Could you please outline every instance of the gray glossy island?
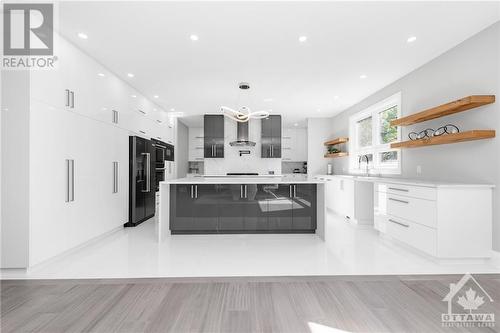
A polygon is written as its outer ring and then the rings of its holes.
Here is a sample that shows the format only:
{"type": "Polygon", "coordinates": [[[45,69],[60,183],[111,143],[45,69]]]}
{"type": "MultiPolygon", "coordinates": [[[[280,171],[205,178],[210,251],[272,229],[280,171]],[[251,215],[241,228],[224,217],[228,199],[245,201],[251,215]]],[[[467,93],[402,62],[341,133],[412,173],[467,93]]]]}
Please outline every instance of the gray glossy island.
{"type": "Polygon", "coordinates": [[[158,224],[158,237],[160,241],[168,234],[217,234],[240,233],[315,233],[324,239],[325,203],[325,186],[323,181],[305,176],[301,178],[291,177],[202,177],[184,178],[160,182],[160,202],[158,224]]]}

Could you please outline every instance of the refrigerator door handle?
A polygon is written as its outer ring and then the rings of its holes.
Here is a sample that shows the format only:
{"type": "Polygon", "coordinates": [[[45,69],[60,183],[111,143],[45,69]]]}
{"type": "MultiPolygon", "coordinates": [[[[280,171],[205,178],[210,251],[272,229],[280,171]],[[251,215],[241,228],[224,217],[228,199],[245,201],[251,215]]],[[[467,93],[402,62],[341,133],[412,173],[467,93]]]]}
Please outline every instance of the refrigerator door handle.
{"type": "Polygon", "coordinates": [[[143,192],[150,192],[151,190],[151,171],[150,164],[151,160],[150,157],[150,153],[142,153],[142,155],[146,157],[146,168],[145,166],[146,172],[146,189],[144,190],[141,191],[143,192]]]}

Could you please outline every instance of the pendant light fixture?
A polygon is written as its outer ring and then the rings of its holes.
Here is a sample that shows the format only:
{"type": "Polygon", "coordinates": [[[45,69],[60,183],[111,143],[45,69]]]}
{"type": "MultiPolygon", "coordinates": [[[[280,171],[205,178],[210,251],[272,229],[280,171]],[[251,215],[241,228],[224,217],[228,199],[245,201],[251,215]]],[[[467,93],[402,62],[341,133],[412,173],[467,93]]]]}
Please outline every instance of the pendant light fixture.
{"type": "MultiPolygon", "coordinates": [[[[267,118],[270,113],[264,110],[260,111],[253,111],[247,106],[243,106],[239,107],[238,105],[237,110],[226,106],[220,106],[220,110],[225,116],[238,122],[247,122],[251,119],[260,119],[267,118]]],[[[250,89],[250,84],[246,82],[242,82],[238,84],[238,88],[243,91],[250,89]]],[[[239,98],[238,101],[239,103],[239,98]]]]}

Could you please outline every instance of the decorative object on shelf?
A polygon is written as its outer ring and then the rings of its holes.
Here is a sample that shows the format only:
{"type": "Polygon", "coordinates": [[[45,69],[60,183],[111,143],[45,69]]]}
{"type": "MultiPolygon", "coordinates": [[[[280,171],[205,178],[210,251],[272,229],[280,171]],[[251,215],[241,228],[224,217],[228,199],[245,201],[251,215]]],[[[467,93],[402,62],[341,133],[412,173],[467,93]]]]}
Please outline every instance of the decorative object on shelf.
{"type": "Polygon", "coordinates": [[[452,124],[447,124],[449,125],[442,126],[440,127],[436,130],[429,128],[417,133],[418,132],[411,132],[408,134],[408,138],[413,141],[418,140],[427,139],[431,138],[435,136],[440,136],[446,134],[455,134],[460,132],[459,128],[456,126],[452,124]]]}
{"type": "Polygon", "coordinates": [[[341,137],[325,142],[324,144],[327,148],[327,153],[323,156],[326,158],[330,158],[348,156],[348,152],[343,152],[342,149],[335,147],[338,145],[347,143],[350,139],[346,137],[341,137]]]}
{"type": "MultiPolygon", "coordinates": [[[[266,118],[270,115],[269,111],[264,110],[258,111],[252,111],[249,107],[244,105],[240,106],[240,97],[247,97],[243,94],[238,97],[236,105],[238,105],[236,110],[232,108],[225,106],[221,106],[220,110],[225,116],[238,122],[247,122],[251,119],[262,119],[266,118]]],[[[249,83],[242,82],[238,84],[239,89],[243,91],[251,89],[249,83]]]]}
{"type": "Polygon", "coordinates": [[[447,124],[447,125],[440,127],[435,131],[433,135],[436,136],[440,136],[444,134],[455,134],[460,132],[459,128],[456,126],[452,124],[447,124]]]}

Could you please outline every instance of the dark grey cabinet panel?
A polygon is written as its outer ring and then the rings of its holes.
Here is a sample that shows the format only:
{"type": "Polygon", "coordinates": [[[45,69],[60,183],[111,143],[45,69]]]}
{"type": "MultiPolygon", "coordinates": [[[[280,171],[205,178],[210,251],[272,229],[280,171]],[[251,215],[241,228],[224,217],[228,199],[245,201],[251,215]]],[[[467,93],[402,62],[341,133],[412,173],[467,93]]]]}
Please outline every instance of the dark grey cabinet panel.
{"type": "Polygon", "coordinates": [[[170,230],[173,232],[209,232],[213,233],[217,232],[218,216],[219,216],[218,205],[218,197],[216,185],[201,185],[184,184],[180,185],[171,185],[170,190],[171,201],[170,218],[170,230]]]}
{"type": "Polygon", "coordinates": [[[269,185],[268,189],[270,196],[267,201],[268,205],[268,213],[267,211],[268,218],[269,230],[292,230],[292,211],[293,207],[291,193],[291,184],[277,184],[275,185],[269,185]]]}
{"type": "Polygon", "coordinates": [[[281,158],[281,151],[282,143],[281,145],[282,132],[281,115],[270,115],[269,117],[261,120],[262,125],[261,128],[261,137],[262,141],[261,152],[261,158],[281,158]]]}
{"type": "Polygon", "coordinates": [[[229,232],[234,231],[240,231],[244,230],[244,211],[245,207],[244,198],[244,185],[236,184],[222,184],[220,188],[219,206],[220,214],[218,226],[219,231],[225,231],[229,232]]]}
{"type": "Polygon", "coordinates": [[[193,185],[170,185],[170,229],[172,232],[183,231],[192,231],[196,230],[196,226],[194,222],[193,206],[194,202],[193,194],[194,190],[193,185]]]}
{"type": "Polygon", "coordinates": [[[224,158],[224,115],[204,115],[204,158],[224,158]]]}
{"type": "Polygon", "coordinates": [[[217,232],[219,215],[219,196],[217,188],[218,185],[212,184],[206,184],[204,185],[194,185],[194,191],[193,195],[194,197],[193,206],[194,222],[196,230],[200,231],[217,232]]]}
{"type": "Polygon", "coordinates": [[[292,212],[292,230],[305,230],[316,229],[316,184],[296,184],[292,186],[293,207],[292,212]]]}
{"type": "Polygon", "coordinates": [[[269,230],[268,215],[267,217],[268,209],[268,199],[272,197],[268,191],[268,185],[264,184],[246,184],[244,190],[245,197],[244,214],[244,227],[247,232],[264,232],[269,230]]]}

